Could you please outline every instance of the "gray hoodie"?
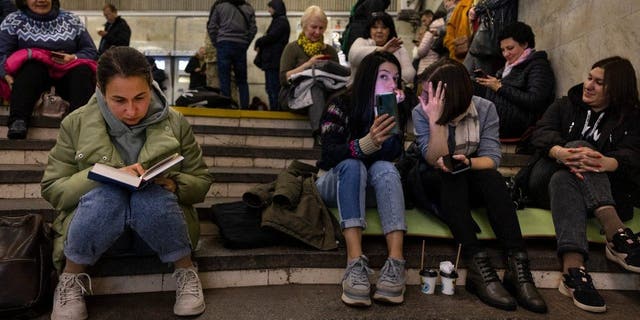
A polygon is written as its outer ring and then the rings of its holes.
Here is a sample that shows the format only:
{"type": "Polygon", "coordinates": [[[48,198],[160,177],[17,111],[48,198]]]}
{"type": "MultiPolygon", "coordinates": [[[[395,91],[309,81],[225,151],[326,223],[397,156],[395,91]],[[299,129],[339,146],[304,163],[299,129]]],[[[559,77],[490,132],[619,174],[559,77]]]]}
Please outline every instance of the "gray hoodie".
{"type": "Polygon", "coordinates": [[[213,44],[222,41],[230,41],[243,43],[248,46],[254,38],[257,32],[255,16],[255,12],[252,6],[243,0],[224,0],[215,2],[211,9],[207,27],[210,38],[213,44]]]}

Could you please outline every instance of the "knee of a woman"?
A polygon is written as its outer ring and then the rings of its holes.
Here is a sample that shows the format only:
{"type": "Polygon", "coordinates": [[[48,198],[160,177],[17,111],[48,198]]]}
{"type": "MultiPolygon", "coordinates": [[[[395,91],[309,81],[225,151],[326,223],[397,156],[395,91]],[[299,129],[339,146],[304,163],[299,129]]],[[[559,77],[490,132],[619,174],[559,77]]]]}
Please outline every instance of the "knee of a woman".
{"type": "Polygon", "coordinates": [[[392,162],[386,161],[377,161],[371,166],[370,171],[373,176],[372,178],[375,180],[384,177],[387,179],[396,179],[400,180],[400,176],[398,170],[392,162]]]}
{"type": "Polygon", "coordinates": [[[549,188],[555,188],[564,185],[566,185],[573,174],[566,170],[557,170],[551,177],[549,181],[549,188]]]}
{"type": "Polygon", "coordinates": [[[124,202],[124,200],[128,198],[128,192],[124,189],[114,185],[108,184],[100,184],[100,185],[92,189],[86,193],[81,197],[86,198],[99,198],[105,200],[107,200],[106,203],[111,203],[115,202],[120,203],[124,202]]]}
{"type": "Polygon", "coordinates": [[[586,141],[582,140],[576,140],[568,142],[565,145],[565,147],[569,148],[573,148],[586,147],[593,149],[594,148],[592,144],[586,141]]]}
{"type": "Polygon", "coordinates": [[[363,162],[357,159],[346,159],[342,161],[336,166],[338,168],[341,173],[348,172],[355,172],[359,171],[362,173],[366,173],[366,167],[365,167],[363,162]]]}

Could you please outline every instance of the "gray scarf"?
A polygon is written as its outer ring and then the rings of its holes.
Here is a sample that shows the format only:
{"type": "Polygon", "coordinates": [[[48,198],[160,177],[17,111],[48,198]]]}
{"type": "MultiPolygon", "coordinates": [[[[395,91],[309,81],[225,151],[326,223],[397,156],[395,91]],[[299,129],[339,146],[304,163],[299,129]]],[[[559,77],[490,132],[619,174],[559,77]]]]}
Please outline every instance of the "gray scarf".
{"type": "Polygon", "coordinates": [[[107,124],[109,137],[127,166],[138,162],[138,156],[146,140],[146,128],[151,125],[162,121],[168,117],[169,107],[165,97],[154,81],[152,88],[152,96],[146,116],[137,124],[130,127],[115,117],[107,105],[104,96],[98,88],[96,91],[96,97],[99,108],[107,124]]]}
{"type": "Polygon", "coordinates": [[[479,145],[480,137],[480,129],[478,113],[473,100],[466,112],[466,115],[459,121],[455,127],[455,149],[452,154],[463,154],[468,156],[476,152],[479,145]]]}

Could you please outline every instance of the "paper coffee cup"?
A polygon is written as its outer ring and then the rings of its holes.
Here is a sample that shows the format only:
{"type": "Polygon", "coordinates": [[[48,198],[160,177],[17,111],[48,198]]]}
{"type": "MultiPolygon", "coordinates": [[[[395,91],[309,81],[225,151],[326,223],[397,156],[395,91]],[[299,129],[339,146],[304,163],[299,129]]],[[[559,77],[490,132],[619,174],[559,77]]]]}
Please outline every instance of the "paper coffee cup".
{"type": "Polygon", "coordinates": [[[446,295],[453,295],[455,291],[455,281],[458,277],[458,276],[455,270],[455,267],[452,262],[448,261],[442,261],[439,266],[441,279],[441,292],[446,295]]]}
{"type": "Polygon", "coordinates": [[[427,269],[425,268],[420,271],[421,281],[421,292],[425,294],[434,294],[435,290],[438,273],[435,269],[427,269]]]}
{"type": "Polygon", "coordinates": [[[445,273],[441,271],[440,273],[441,281],[441,290],[442,294],[449,295],[453,295],[455,292],[456,279],[458,278],[457,272],[453,271],[450,273],[445,273]]]}

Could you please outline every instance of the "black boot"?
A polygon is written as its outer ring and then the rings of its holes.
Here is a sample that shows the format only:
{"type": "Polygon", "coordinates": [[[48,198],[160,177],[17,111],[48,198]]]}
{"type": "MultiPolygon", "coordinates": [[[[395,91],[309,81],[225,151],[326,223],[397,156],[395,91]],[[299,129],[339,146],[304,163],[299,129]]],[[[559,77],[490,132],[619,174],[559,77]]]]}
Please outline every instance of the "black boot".
{"type": "Polygon", "coordinates": [[[484,303],[494,307],[506,310],[515,310],[517,306],[515,299],[505,290],[495,270],[491,264],[488,253],[484,250],[473,255],[470,262],[466,279],[466,287],[467,291],[476,294],[484,303]]]}
{"type": "Polygon", "coordinates": [[[528,257],[526,252],[522,251],[509,254],[507,258],[507,269],[504,276],[503,283],[504,287],[513,295],[521,306],[531,311],[539,313],[547,313],[547,307],[544,300],[537,290],[531,274],[528,257]]]}

